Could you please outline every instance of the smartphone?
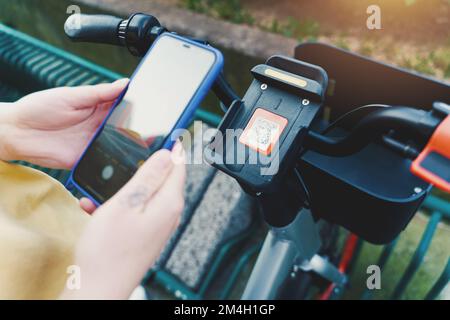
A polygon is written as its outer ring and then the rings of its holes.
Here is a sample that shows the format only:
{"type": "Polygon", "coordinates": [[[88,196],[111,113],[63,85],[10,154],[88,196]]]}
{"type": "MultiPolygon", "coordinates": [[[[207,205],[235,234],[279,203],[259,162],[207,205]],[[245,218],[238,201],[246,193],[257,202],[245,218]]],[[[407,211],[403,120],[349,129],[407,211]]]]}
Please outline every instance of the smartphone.
{"type": "Polygon", "coordinates": [[[188,127],[199,104],[206,94],[223,68],[223,56],[218,50],[166,32],[156,40],[132,76],[129,85],[119,97],[82,156],[72,170],[67,185],[75,188],[99,205],[114,195],[135,173],[141,164],[156,151],[163,148],[171,149],[177,138],[175,134],[179,129],[188,127]]]}

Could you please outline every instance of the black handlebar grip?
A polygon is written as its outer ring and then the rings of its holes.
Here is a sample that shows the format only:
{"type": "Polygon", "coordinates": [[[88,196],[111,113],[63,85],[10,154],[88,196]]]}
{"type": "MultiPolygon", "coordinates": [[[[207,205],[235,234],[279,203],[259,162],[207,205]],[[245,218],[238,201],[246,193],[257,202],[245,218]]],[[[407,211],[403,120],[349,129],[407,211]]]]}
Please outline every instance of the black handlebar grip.
{"type": "Polygon", "coordinates": [[[78,41],[109,44],[116,45],[121,45],[121,43],[118,34],[119,25],[123,20],[117,17],[106,15],[96,15],[72,14],[66,21],[64,28],[66,34],[72,41],[78,41]]]}

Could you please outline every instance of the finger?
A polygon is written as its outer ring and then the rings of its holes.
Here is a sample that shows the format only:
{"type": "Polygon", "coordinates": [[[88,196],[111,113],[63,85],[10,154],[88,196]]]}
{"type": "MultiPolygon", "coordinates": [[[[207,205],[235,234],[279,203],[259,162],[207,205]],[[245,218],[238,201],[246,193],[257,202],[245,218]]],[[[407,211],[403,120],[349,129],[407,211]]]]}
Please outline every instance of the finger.
{"type": "Polygon", "coordinates": [[[110,111],[115,101],[116,100],[112,100],[101,104],[97,106],[93,115],[90,119],[93,121],[93,126],[96,128],[100,126],[103,122],[110,111]]]}
{"type": "Polygon", "coordinates": [[[105,83],[96,85],[88,86],[71,87],[65,89],[72,91],[71,94],[76,95],[78,100],[77,109],[81,109],[96,106],[108,102],[113,101],[117,98],[126,87],[129,83],[129,79],[121,79],[111,83],[105,83]]]}
{"type": "Polygon", "coordinates": [[[173,226],[172,226],[170,234],[172,234],[179,228],[181,221],[181,215],[179,215],[175,220],[174,218],[173,226]]]}
{"type": "Polygon", "coordinates": [[[125,205],[130,208],[142,208],[146,203],[161,187],[173,168],[173,164],[170,151],[166,150],[161,150],[157,152],[146,161],[133,177],[112,199],[114,201],[125,205]]]}
{"type": "MultiPolygon", "coordinates": [[[[177,219],[184,207],[184,188],[186,176],[186,169],[184,163],[181,162],[176,164],[164,183],[155,195],[147,202],[146,211],[151,219],[153,219],[155,214],[162,214],[168,218],[173,218],[177,219]]],[[[180,154],[184,154],[184,150],[181,148],[180,154]]],[[[176,152],[175,148],[173,152],[176,152]]]]}
{"type": "Polygon", "coordinates": [[[80,206],[86,213],[91,214],[96,210],[96,206],[95,205],[90,199],[82,197],[79,201],[80,206]]]}
{"type": "Polygon", "coordinates": [[[185,164],[186,162],[186,155],[182,144],[180,140],[177,140],[172,150],[171,157],[172,155],[172,160],[175,165],[180,164],[185,164]]]}
{"type": "Polygon", "coordinates": [[[170,237],[178,227],[181,220],[181,213],[184,207],[184,198],[183,193],[185,181],[185,168],[184,164],[177,164],[172,171],[164,184],[161,188],[147,204],[144,213],[142,216],[144,225],[156,225],[158,229],[158,237],[154,243],[155,247],[159,247],[161,252],[170,237]]]}

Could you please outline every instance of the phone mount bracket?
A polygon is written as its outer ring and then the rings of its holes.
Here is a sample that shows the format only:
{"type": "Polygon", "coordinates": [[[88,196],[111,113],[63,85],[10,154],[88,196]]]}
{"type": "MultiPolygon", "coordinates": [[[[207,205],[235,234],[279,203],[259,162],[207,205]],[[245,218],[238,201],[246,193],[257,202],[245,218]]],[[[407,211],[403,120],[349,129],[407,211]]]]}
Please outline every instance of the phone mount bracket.
{"type": "Polygon", "coordinates": [[[255,194],[277,190],[286,173],[292,171],[302,149],[302,142],[312,122],[320,112],[323,103],[328,81],[327,73],[321,67],[283,56],[273,56],[267,60],[265,64],[256,65],[251,71],[254,78],[242,101],[234,101],[219,126],[217,133],[205,150],[205,157],[207,161],[220,170],[235,178],[248,193],[255,194]]]}

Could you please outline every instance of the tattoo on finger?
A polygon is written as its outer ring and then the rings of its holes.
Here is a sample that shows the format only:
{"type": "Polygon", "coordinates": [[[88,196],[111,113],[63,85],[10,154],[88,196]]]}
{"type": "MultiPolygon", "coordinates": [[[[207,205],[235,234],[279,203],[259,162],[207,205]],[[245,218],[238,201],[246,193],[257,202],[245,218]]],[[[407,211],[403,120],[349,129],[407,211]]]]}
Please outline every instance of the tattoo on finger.
{"type": "Polygon", "coordinates": [[[129,207],[134,208],[141,206],[143,206],[148,198],[149,192],[148,188],[144,186],[142,186],[137,188],[133,191],[127,196],[127,202],[129,206],[129,207]]]}

